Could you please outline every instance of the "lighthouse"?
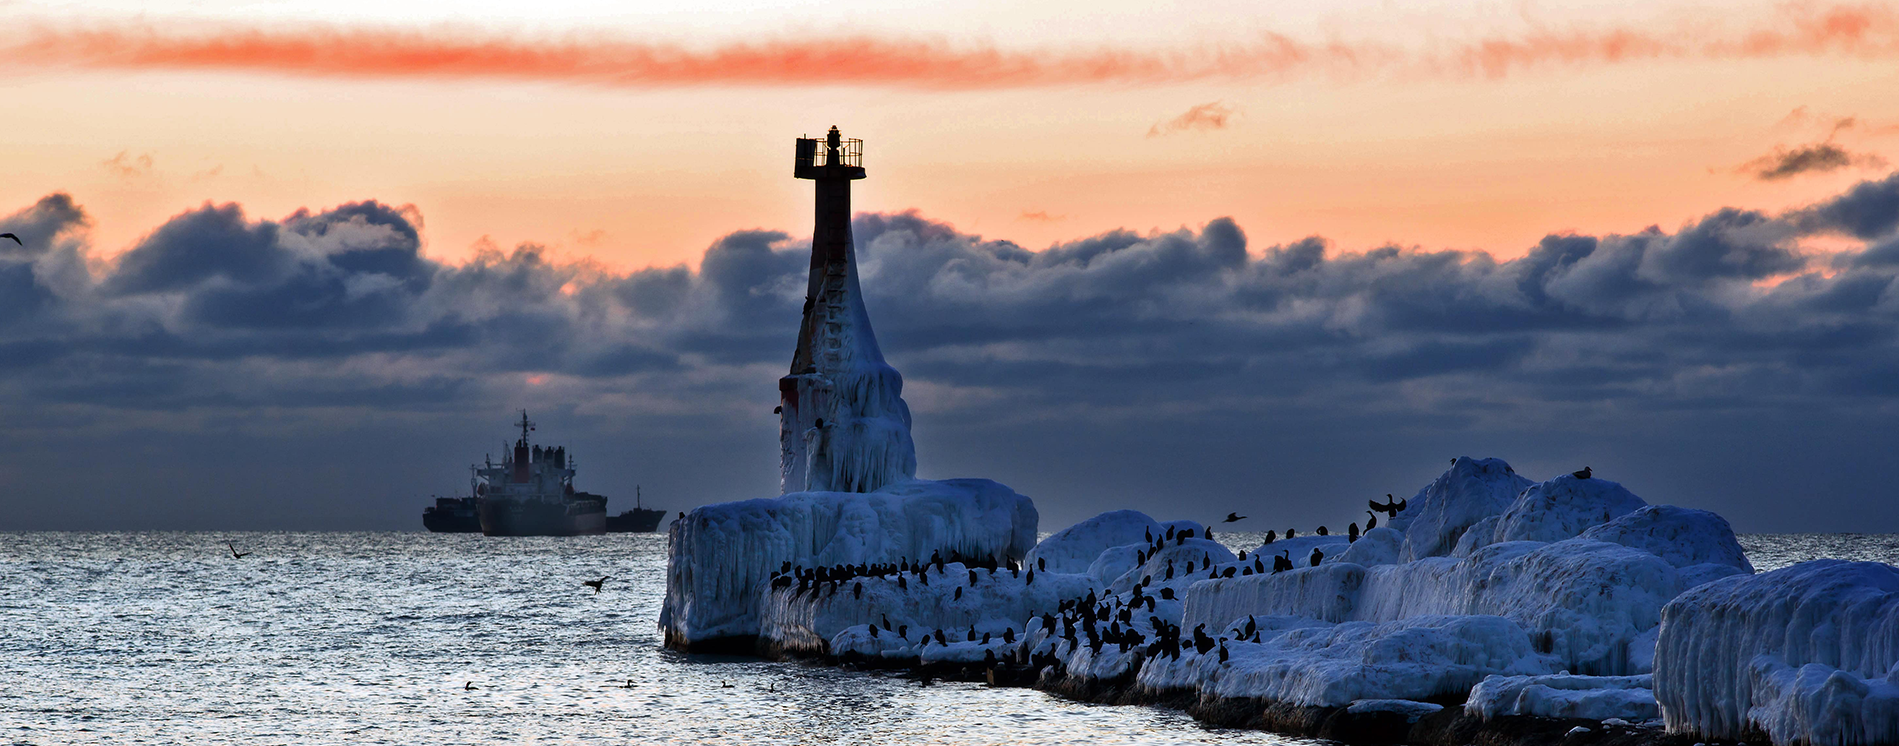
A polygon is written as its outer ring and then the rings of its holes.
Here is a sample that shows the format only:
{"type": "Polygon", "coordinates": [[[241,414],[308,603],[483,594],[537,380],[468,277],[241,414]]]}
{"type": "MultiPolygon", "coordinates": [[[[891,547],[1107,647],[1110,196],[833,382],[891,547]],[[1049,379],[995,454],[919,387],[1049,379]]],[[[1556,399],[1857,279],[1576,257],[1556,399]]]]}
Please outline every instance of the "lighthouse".
{"type": "Polygon", "coordinates": [[[784,493],[804,491],[872,492],[888,484],[914,479],[916,459],[910,433],[911,417],[901,396],[902,376],[884,361],[863,302],[856,270],[851,224],[851,183],[867,176],[862,164],[862,140],[844,139],[834,126],[823,139],[799,138],[796,142],[794,177],[815,181],[815,218],[808,283],[799,333],[789,373],[779,380],[781,439],[781,486],[784,493]]]}

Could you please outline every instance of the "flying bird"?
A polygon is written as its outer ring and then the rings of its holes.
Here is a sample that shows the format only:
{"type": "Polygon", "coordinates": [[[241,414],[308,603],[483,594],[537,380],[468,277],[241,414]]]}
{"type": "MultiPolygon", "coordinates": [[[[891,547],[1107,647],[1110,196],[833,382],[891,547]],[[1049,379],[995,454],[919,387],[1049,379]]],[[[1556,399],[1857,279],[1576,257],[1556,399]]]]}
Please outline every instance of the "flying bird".
{"type": "Polygon", "coordinates": [[[238,552],[233,544],[227,542],[227,547],[229,548],[232,555],[235,559],[241,559],[251,554],[251,552],[238,552]]]}
{"type": "Polygon", "coordinates": [[[1230,512],[1227,517],[1223,521],[1223,523],[1229,523],[1236,522],[1240,520],[1244,520],[1247,516],[1240,516],[1236,513],[1230,512]]]}
{"type": "Polygon", "coordinates": [[[23,246],[23,242],[13,233],[8,232],[6,233],[0,233],[0,239],[10,239],[15,241],[19,245],[23,246]]]}
{"type": "Polygon", "coordinates": [[[600,592],[604,583],[611,578],[609,576],[604,576],[597,580],[583,581],[582,585],[592,588],[596,594],[600,592]]]}

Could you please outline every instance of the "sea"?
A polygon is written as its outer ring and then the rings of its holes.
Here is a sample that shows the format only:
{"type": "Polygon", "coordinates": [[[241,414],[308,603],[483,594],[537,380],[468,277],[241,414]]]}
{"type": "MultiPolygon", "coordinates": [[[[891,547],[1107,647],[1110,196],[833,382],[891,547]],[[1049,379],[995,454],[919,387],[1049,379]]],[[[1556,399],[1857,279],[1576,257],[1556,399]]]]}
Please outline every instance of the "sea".
{"type": "MultiPolygon", "coordinates": [[[[1299,744],[1316,742],[1261,732],[1203,727],[1181,712],[1164,708],[1079,704],[1031,690],[962,683],[924,683],[898,675],[728,656],[688,655],[664,649],[656,622],[664,593],[665,535],[627,534],[569,538],[488,538],[477,535],[410,533],[0,533],[0,744],[955,744],[1299,744]],[[607,576],[599,593],[580,583],[607,576]]],[[[1899,563],[1899,535],[1742,535],[1741,542],[1760,571],[1820,557],[1899,563]]],[[[1219,536],[1233,547],[1258,547],[1259,535],[1235,532],[1219,536]]]]}

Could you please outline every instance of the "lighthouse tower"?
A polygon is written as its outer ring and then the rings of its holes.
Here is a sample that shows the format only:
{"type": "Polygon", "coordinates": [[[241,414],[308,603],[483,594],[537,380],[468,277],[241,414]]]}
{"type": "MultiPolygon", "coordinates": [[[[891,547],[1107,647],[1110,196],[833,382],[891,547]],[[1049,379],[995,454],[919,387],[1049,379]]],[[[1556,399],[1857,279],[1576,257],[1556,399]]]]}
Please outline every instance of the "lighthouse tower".
{"type": "Polygon", "coordinates": [[[843,139],[835,126],[823,140],[798,138],[794,176],[816,181],[815,220],[808,287],[798,339],[789,374],[780,379],[782,491],[870,492],[887,484],[914,479],[915,457],[909,410],[901,397],[902,377],[884,361],[865,310],[856,272],[851,224],[850,182],[864,178],[861,140],[843,139]]]}

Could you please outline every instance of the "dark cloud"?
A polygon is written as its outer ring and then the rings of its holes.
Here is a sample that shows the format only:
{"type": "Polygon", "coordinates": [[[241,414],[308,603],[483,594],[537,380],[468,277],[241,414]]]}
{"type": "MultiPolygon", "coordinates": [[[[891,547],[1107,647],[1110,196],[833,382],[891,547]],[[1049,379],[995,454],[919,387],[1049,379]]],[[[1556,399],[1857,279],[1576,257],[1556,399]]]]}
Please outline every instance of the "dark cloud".
{"type": "MultiPolygon", "coordinates": [[[[1253,503],[1290,525],[1333,519],[1330,496],[1407,491],[1450,454],[1504,455],[1530,475],[1593,463],[1655,499],[1723,510],[1744,527],[1899,528],[1899,506],[1855,507],[1883,488],[1899,382],[1899,174],[1783,214],[1725,208],[1676,229],[1609,235],[1550,234],[1521,257],[1397,247],[1341,254],[1320,238],[1257,247],[1231,219],[1160,233],[1114,231],[1036,250],[960,231],[915,212],[859,215],[855,227],[866,298],[888,357],[906,375],[925,475],[994,475],[1036,497],[1052,525],[1111,504],[1174,513],[1253,503]],[[1825,234],[1858,238],[1866,248],[1817,259],[1794,248],[1802,238],[1825,234]],[[1798,454],[1813,480],[1761,474],[1798,454]]],[[[18,496],[59,490],[65,469],[32,469],[34,463],[99,463],[84,497],[124,508],[118,513],[11,497],[0,503],[0,526],[107,526],[111,515],[141,515],[139,526],[412,526],[420,491],[448,491],[464,466],[499,439],[510,408],[532,407],[548,433],[576,446],[598,491],[624,495],[636,481],[677,506],[769,494],[775,481],[775,379],[788,364],[808,269],[807,243],[778,231],[737,231],[712,244],[700,265],[611,273],[526,245],[448,265],[423,257],[416,211],[369,201],[260,221],[234,205],[205,205],[172,218],[112,263],[86,262],[83,211],[61,194],[0,220],[29,243],[0,256],[0,403],[10,415],[0,472],[18,496]],[[130,506],[130,496],[171,502],[173,519],[130,506]],[[300,517],[355,510],[306,524],[274,522],[280,503],[300,517]],[[262,483],[254,509],[219,491],[262,483]]]]}
{"type": "MultiPolygon", "coordinates": [[[[1876,154],[1851,152],[1829,141],[1791,148],[1776,148],[1774,152],[1743,164],[1739,170],[1763,181],[1782,180],[1809,173],[1827,173],[1851,167],[1879,168],[1888,163],[1876,154]]],[[[1844,124],[1850,126],[1851,120],[1845,120],[1844,124]]]]}

